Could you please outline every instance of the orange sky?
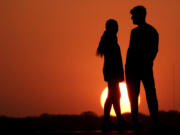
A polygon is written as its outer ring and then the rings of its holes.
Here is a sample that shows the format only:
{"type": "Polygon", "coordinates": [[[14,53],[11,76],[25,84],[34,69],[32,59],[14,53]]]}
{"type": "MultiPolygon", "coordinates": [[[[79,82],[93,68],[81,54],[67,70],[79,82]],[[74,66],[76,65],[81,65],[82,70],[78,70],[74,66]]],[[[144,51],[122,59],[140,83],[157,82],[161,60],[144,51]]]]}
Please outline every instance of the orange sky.
{"type": "MultiPolygon", "coordinates": [[[[123,64],[125,64],[126,54],[129,44],[130,30],[135,27],[132,23],[129,12],[131,8],[137,5],[144,5],[147,9],[147,22],[151,24],[158,30],[160,37],[159,52],[155,61],[154,70],[156,84],[160,110],[170,110],[175,109],[180,111],[180,83],[178,83],[180,79],[180,55],[179,50],[180,38],[178,38],[180,34],[180,7],[180,0],[37,0],[17,0],[15,1],[8,0],[0,2],[0,81],[0,115],[4,115],[20,117],[30,115],[40,115],[41,113],[62,114],[78,114],[84,111],[90,110],[100,115],[104,114],[100,104],[100,95],[106,84],[103,79],[102,68],[103,64],[103,60],[95,55],[96,49],[101,36],[104,30],[104,25],[107,19],[112,18],[116,19],[119,24],[118,40],[121,48],[123,60],[123,64]],[[175,88],[175,103],[173,107],[173,84],[175,88]],[[175,73],[174,78],[175,82],[173,83],[173,63],[175,66],[175,73]]],[[[143,89],[141,91],[141,99],[140,112],[148,114],[147,106],[143,89]]]]}

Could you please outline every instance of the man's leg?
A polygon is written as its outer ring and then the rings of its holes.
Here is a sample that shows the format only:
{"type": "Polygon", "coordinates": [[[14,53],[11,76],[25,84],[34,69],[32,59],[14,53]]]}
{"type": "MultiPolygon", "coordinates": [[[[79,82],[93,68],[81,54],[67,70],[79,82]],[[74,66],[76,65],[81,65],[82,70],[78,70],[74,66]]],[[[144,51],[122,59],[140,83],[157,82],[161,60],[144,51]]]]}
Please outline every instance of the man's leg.
{"type": "Polygon", "coordinates": [[[159,124],[159,120],[158,107],[158,103],[156,94],[156,90],[154,81],[153,72],[152,68],[148,70],[144,75],[143,79],[142,79],[144,86],[146,94],[147,101],[150,113],[151,116],[155,125],[155,126],[159,124]]]}
{"type": "Polygon", "coordinates": [[[131,106],[131,112],[133,124],[136,126],[138,125],[138,98],[140,90],[140,80],[138,79],[134,76],[127,73],[126,76],[126,80],[128,92],[129,97],[131,106]]]}

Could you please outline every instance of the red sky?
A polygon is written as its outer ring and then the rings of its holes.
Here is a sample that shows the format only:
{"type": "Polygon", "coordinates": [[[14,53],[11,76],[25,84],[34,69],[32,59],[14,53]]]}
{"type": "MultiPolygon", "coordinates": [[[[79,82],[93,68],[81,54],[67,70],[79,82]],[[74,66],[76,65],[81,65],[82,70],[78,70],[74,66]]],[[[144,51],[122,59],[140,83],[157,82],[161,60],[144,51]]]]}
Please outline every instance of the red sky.
{"type": "MultiPolygon", "coordinates": [[[[121,48],[123,60],[123,64],[125,64],[126,54],[129,44],[130,33],[131,29],[135,27],[132,23],[129,12],[132,7],[139,5],[144,5],[147,9],[147,22],[153,25],[159,33],[160,39],[159,48],[159,52],[154,65],[154,71],[160,110],[168,111],[174,109],[180,111],[180,84],[178,83],[180,79],[180,55],[179,51],[180,37],[180,17],[179,0],[87,0],[17,0],[15,1],[7,0],[0,2],[0,94],[0,115],[14,116],[19,117],[33,115],[40,115],[41,113],[60,114],[77,114],[89,110],[101,115],[103,114],[103,110],[100,105],[100,95],[102,91],[107,85],[104,81],[102,72],[103,60],[95,55],[96,49],[101,36],[104,30],[104,25],[107,19],[112,18],[116,19],[119,25],[118,40],[121,48]],[[173,64],[175,68],[175,73],[173,78],[173,64]],[[173,85],[175,90],[173,99],[173,85]]],[[[142,86],[141,95],[141,99],[140,112],[148,114],[147,106],[143,88],[142,86]]]]}

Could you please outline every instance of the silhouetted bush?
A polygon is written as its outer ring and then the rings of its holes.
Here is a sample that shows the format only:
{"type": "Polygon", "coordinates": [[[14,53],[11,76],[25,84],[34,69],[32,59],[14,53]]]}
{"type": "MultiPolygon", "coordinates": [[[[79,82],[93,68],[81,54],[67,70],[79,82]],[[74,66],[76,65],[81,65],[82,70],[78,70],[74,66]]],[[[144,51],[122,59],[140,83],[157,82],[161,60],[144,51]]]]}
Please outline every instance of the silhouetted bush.
{"type": "MultiPolygon", "coordinates": [[[[98,116],[94,113],[90,111],[86,111],[88,112],[84,112],[79,115],[55,115],[43,114],[38,117],[15,118],[10,118],[5,116],[1,116],[0,119],[0,126],[1,128],[0,133],[1,131],[12,132],[10,131],[16,132],[14,131],[23,132],[21,131],[30,132],[35,132],[42,131],[40,132],[51,131],[75,131],[84,130],[82,131],[91,130],[97,130],[101,129],[101,126],[103,118],[102,116],[98,116]]],[[[180,125],[179,127],[180,119],[180,113],[176,111],[172,111],[166,112],[162,111],[159,113],[160,115],[161,128],[163,128],[163,131],[168,132],[168,131],[172,132],[178,132],[179,134],[180,125]]],[[[150,117],[142,114],[139,114],[139,119],[140,121],[143,125],[144,129],[148,128],[153,125],[150,117]]],[[[131,120],[131,115],[129,114],[124,114],[123,116],[130,124],[131,120]]],[[[111,120],[116,123],[116,118],[112,116],[111,120]]]]}

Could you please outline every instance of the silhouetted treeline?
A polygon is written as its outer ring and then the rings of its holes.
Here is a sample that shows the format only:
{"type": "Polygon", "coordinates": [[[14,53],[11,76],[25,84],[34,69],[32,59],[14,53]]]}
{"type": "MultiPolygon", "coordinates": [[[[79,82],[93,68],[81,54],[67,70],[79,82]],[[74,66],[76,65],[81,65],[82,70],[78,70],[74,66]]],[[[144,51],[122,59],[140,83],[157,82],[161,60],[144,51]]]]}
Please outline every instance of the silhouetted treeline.
{"type": "MultiPolygon", "coordinates": [[[[102,116],[97,116],[95,113],[91,112],[85,112],[79,115],[57,115],[43,114],[38,117],[15,118],[14,118],[3,116],[0,117],[0,125],[1,129],[0,131],[14,132],[18,131],[23,132],[23,131],[28,132],[36,132],[57,131],[69,131],[90,130],[99,130],[101,129],[101,125],[103,118],[102,116]]],[[[180,127],[180,113],[175,111],[171,111],[167,112],[161,111],[160,114],[160,119],[161,127],[164,131],[177,132],[179,133],[180,127]]],[[[140,114],[139,117],[140,121],[143,125],[144,129],[148,128],[152,126],[151,119],[150,117],[142,114],[140,114]]],[[[124,114],[123,116],[130,124],[130,118],[131,118],[130,114],[124,114]]],[[[112,116],[111,120],[115,123],[116,122],[116,118],[112,116]]]]}

